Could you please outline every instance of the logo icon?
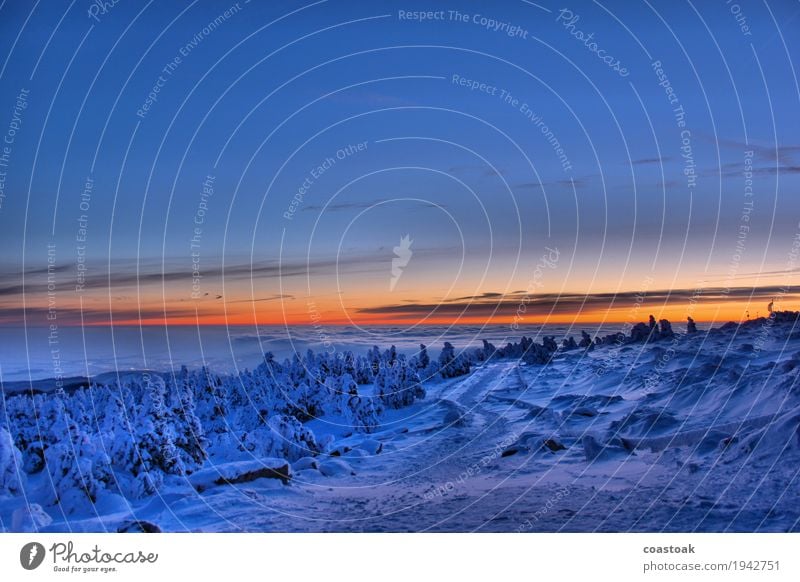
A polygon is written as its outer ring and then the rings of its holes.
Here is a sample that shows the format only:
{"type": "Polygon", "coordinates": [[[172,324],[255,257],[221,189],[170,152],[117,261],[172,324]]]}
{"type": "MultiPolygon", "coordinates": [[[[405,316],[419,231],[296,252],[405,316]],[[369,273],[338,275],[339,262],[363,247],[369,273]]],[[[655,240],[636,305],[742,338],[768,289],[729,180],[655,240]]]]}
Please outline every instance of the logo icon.
{"type": "Polygon", "coordinates": [[[390,291],[393,291],[403,272],[403,270],[408,264],[413,254],[411,247],[412,241],[408,234],[401,238],[399,246],[392,247],[395,256],[392,260],[391,267],[392,276],[390,282],[390,291]]]}
{"type": "Polygon", "coordinates": [[[30,542],[23,546],[20,552],[20,562],[23,568],[27,570],[33,570],[39,567],[45,559],[45,549],[43,545],[37,542],[30,542]]]}

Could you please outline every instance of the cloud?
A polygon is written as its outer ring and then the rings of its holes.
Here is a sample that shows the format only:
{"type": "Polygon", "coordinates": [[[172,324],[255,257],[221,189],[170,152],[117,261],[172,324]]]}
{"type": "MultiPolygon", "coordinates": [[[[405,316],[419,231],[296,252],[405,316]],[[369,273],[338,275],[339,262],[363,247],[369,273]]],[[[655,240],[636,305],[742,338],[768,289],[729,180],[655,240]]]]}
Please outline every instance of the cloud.
{"type": "Polygon", "coordinates": [[[750,150],[753,151],[754,158],[763,162],[767,162],[780,165],[793,165],[795,156],[800,155],[800,145],[789,144],[787,145],[762,145],[754,143],[746,143],[736,140],[722,138],[714,139],[713,137],[703,136],[706,140],[715,142],[726,148],[733,149],[742,152],[750,150]]]}
{"type": "Polygon", "coordinates": [[[767,175],[780,174],[795,174],[800,173],[800,165],[781,165],[777,166],[767,167],[754,168],[753,172],[757,174],[767,175]]]}
{"type": "Polygon", "coordinates": [[[225,302],[230,304],[237,303],[244,303],[267,302],[281,300],[294,300],[297,298],[293,295],[289,294],[275,294],[268,297],[259,298],[243,299],[227,301],[225,302]]]}
{"type": "MultiPolygon", "coordinates": [[[[116,306],[111,309],[107,307],[85,307],[81,310],[80,308],[60,306],[56,311],[58,324],[71,325],[105,323],[112,321],[146,320],[151,319],[195,317],[197,313],[194,308],[154,308],[150,306],[139,308],[134,307],[122,307],[116,306]]],[[[10,324],[22,322],[24,315],[29,326],[44,326],[53,322],[46,318],[50,312],[48,307],[28,307],[23,311],[22,307],[0,307],[0,323],[10,324]]]]}
{"type": "Polygon", "coordinates": [[[503,293],[495,292],[486,292],[476,296],[468,296],[450,299],[444,301],[451,302],[455,302],[467,300],[471,300],[490,299],[496,298],[503,297],[503,293]]]}
{"type": "MultiPolygon", "coordinates": [[[[706,135],[700,135],[704,140],[718,144],[724,148],[735,150],[743,157],[745,151],[752,151],[754,163],[753,173],[765,175],[780,174],[791,174],[800,173],[800,165],[797,159],[800,154],[800,145],[792,144],[780,145],[776,144],[764,145],[753,143],[745,143],[741,141],[706,135]]],[[[707,170],[708,174],[716,175],[720,170],[724,176],[741,175],[743,171],[743,161],[725,164],[720,168],[707,170]]]]}
{"type": "MultiPolygon", "coordinates": [[[[111,264],[110,278],[107,264],[102,262],[89,263],[83,288],[84,310],[80,309],[75,291],[74,263],[58,270],[68,273],[58,277],[56,285],[58,322],[71,325],[86,323],[107,323],[112,315],[115,321],[188,317],[194,317],[196,312],[189,298],[189,288],[192,282],[191,261],[188,268],[177,266],[178,261],[172,257],[162,266],[160,261],[119,260],[111,264]],[[142,293],[141,310],[137,308],[136,292],[124,293],[128,288],[142,293]],[[166,311],[161,299],[152,300],[153,293],[165,294],[166,311]],[[174,291],[177,284],[183,284],[184,293],[174,291]],[[172,307],[183,302],[186,306],[172,307]]],[[[223,275],[226,283],[294,277],[315,277],[340,273],[386,273],[391,255],[385,248],[369,252],[355,252],[332,258],[312,260],[256,261],[252,263],[216,264],[210,264],[202,271],[205,291],[201,315],[225,315],[223,303],[248,303],[294,300],[294,296],[286,293],[252,297],[243,296],[241,291],[226,301],[213,285],[221,284],[223,275]]],[[[21,324],[27,316],[30,325],[45,324],[48,310],[45,304],[48,291],[46,268],[36,267],[25,270],[25,287],[21,282],[23,273],[9,269],[0,272],[0,280],[8,282],[0,287],[0,324],[21,324]],[[23,295],[29,308],[23,311],[22,304],[23,295]]],[[[418,256],[452,256],[456,249],[449,247],[417,249],[418,256]]]]}
{"type": "Polygon", "coordinates": [[[403,198],[398,198],[394,199],[379,199],[374,201],[364,202],[344,202],[325,205],[310,205],[303,207],[302,211],[325,212],[337,212],[351,210],[361,210],[384,205],[388,203],[403,204],[408,204],[428,208],[446,207],[443,205],[438,205],[432,202],[428,202],[412,200],[407,200],[403,198]]]}
{"type": "MultiPolygon", "coordinates": [[[[114,302],[110,305],[95,302],[91,305],[80,307],[60,305],[56,308],[57,322],[63,325],[93,324],[125,321],[154,320],[181,318],[193,318],[199,314],[200,320],[209,315],[224,316],[226,312],[219,303],[203,303],[203,309],[197,311],[194,306],[176,307],[147,303],[137,307],[136,304],[114,302]]],[[[45,306],[30,306],[23,310],[21,306],[0,306],[0,323],[19,323],[25,318],[29,326],[47,325],[52,322],[46,318],[51,311],[45,306]]],[[[287,294],[277,294],[269,297],[229,301],[225,303],[236,303],[272,301],[283,299],[294,300],[295,296],[287,294]]],[[[178,301],[189,301],[182,299],[178,301]]]]}
{"type": "Polygon", "coordinates": [[[381,199],[370,202],[347,202],[324,205],[309,205],[302,208],[302,211],[311,212],[333,212],[351,210],[368,209],[386,201],[381,199]]]}
{"type": "MultiPolygon", "coordinates": [[[[800,165],[793,164],[791,165],[779,164],[777,165],[771,165],[753,166],[751,170],[754,175],[765,175],[770,176],[782,174],[796,174],[800,173],[800,165]]],[[[743,163],[732,163],[724,164],[718,168],[705,169],[701,174],[705,176],[716,176],[721,174],[724,177],[743,177],[745,169],[743,163]]]]}
{"type": "Polygon", "coordinates": [[[659,157],[654,157],[637,159],[632,161],[632,164],[637,165],[655,164],[659,164],[664,162],[671,161],[673,158],[669,156],[663,156],[659,157]]]}
{"type": "MultiPolygon", "coordinates": [[[[323,273],[346,269],[359,269],[369,265],[382,269],[386,259],[385,255],[374,253],[306,261],[291,260],[279,261],[258,261],[226,265],[210,264],[202,269],[202,276],[207,279],[243,280],[317,275],[323,273]]],[[[185,261],[188,267],[178,267],[176,259],[170,259],[162,266],[160,262],[127,260],[112,263],[110,275],[107,265],[99,263],[88,265],[87,272],[96,274],[86,276],[83,290],[106,289],[118,287],[158,285],[176,282],[192,283],[191,262],[185,261]]],[[[37,268],[25,271],[26,283],[23,288],[20,272],[0,273],[2,280],[19,280],[13,283],[0,286],[0,297],[27,296],[47,293],[46,269],[37,268]]],[[[56,285],[57,291],[68,292],[75,289],[75,277],[57,279],[56,285]]],[[[75,269],[75,265],[69,265],[69,270],[75,269]]]]}
{"type": "MultiPolygon", "coordinates": [[[[510,294],[486,293],[433,303],[394,304],[358,309],[359,313],[374,315],[388,315],[400,318],[428,315],[445,316],[513,316],[523,304],[527,315],[545,315],[553,313],[578,313],[583,310],[602,310],[632,305],[641,298],[641,291],[626,291],[617,293],[600,293],[590,294],[568,293],[559,294],[549,293],[537,293],[529,296],[522,292],[510,294]]],[[[721,301],[735,299],[766,299],[785,294],[786,289],[780,286],[764,286],[760,287],[737,287],[729,288],[717,287],[702,289],[698,297],[695,289],[654,290],[646,293],[645,301],[653,305],[688,302],[693,299],[701,301],[721,301]]]]}

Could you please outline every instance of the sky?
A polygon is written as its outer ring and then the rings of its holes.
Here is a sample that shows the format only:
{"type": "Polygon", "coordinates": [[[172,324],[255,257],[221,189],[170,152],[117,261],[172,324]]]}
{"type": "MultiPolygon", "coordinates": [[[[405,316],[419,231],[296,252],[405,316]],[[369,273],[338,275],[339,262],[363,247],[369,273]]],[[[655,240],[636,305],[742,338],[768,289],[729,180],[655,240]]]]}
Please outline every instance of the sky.
{"type": "Polygon", "coordinates": [[[0,153],[0,320],[6,326],[281,324],[291,325],[492,323],[515,324],[645,320],[650,312],[673,320],[724,321],[764,315],[771,300],[780,308],[798,308],[795,289],[800,223],[800,91],[797,74],[800,10],[799,2],[525,2],[127,2],[110,3],[6,1],[0,5],[0,132],[4,139],[0,153]]]}

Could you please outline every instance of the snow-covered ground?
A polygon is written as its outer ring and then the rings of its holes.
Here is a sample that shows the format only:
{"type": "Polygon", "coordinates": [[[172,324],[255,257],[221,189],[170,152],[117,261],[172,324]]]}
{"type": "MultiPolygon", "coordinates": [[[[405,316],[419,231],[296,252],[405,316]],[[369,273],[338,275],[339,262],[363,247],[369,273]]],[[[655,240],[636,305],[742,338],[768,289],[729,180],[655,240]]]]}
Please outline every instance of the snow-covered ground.
{"type": "MultiPolygon", "coordinates": [[[[496,358],[474,364],[469,375],[423,379],[426,395],[401,408],[385,407],[371,433],[358,430],[335,413],[304,421],[303,428],[314,434],[321,451],[308,457],[301,454],[232,456],[213,448],[199,470],[182,476],[170,475],[156,493],[131,499],[104,491],[91,508],[66,515],[42,493],[52,489],[48,470],[27,476],[26,485],[0,498],[0,523],[8,530],[41,528],[48,531],[117,531],[124,524],[141,519],[165,531],[797,531],[800,527],[800,339],[795,322],[761,321],[648,342],[599,345],[591,349],[558,350],[549,364],[539,365],[512,358],[496,358]],[[35,502],[47,516],[36,518],[24,509],[35,502]]],[[[375,385],[358,389],[364,399],[375,395],[375,385]]]]}

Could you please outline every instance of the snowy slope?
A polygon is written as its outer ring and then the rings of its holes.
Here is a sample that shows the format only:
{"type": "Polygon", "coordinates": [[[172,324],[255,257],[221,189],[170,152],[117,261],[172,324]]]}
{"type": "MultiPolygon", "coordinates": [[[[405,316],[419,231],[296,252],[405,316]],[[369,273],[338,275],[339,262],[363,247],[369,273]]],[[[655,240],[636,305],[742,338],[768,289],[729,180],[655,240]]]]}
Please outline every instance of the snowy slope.
{"type": "MultiPolygon", "coordinates": [[[[126,521],[145,520],[166,531],[788,531],[800,530],[800,387],[800,339],[793,322],[770,325],[758,322],[653,342],[607,345],[557,352],[548,365],[525,364],[511,357],[476,364],[468,375],[444,379],[437,376],[424,381],[426,395],[405,407],[385,409],[372,432],[354,431],[344,418],[332,413],[303,422],[322,450],[312,455],[294,454],[289,479],[275,478],[282,459],[238,458],[213,453],[199,474],[168,479],[157,494],[132,500],[106,494],[101,508],[65,516],[45,506],[53,522],[42,526],[48,531],[117,530],[126,521]]],[[[0,504],[0,516],[7,525],[25,503],[6,497],[0,504]]],[[[41,474],[29,479],[29,491],[34,492],[41,474]]],[[[360,388],[363,397],[376,386],[360,388]]]]}

